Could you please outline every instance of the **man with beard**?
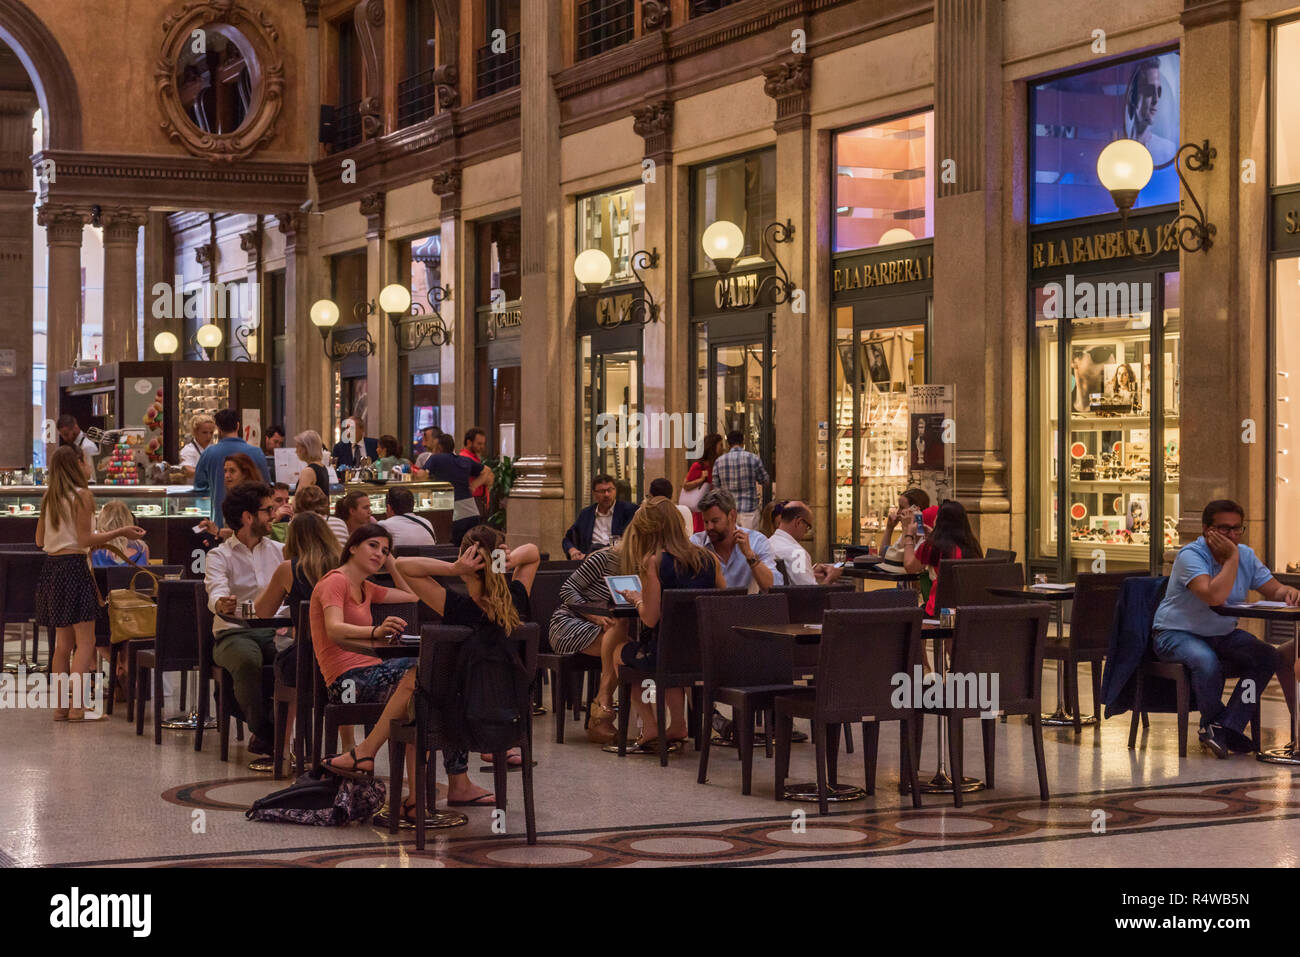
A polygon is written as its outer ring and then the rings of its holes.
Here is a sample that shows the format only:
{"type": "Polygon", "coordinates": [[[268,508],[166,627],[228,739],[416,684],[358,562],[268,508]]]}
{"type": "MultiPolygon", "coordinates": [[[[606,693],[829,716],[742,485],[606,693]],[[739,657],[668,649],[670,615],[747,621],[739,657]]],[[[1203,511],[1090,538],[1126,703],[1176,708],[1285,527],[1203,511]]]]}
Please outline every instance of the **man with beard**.
{"type": "Polygon", "coordinates": [[[751,593],[768,592],[773,586],[776,573],[775,558],[768,539],[760,531],[739,527],[735,498],[726,489],[714,488],[701,499],[699,505],[706,530],[691,536],[691,542],[715,553],[721,563],[727,587],[744,587],[751,593]]]}
{"type": "Polygon", "coordinates": [[[263,668],[275,659],[274,629],[243,628],[221,619],[220,615],[235,615],[243,601],[255,601],[268,584],[283,558],[283,547],[269,537],[273,504],[272,489],[263,483],[244,483],[228,491],[222,505],[226,525],[236,533],[206,555],[205,584],[209,608],[216,616],[213,625],[214,642],[213,661],[231,674],[235,697],[251,733],[248,749],[251,754],[270,755],[274,729],[269,690],[263,683],[263,668]]]}

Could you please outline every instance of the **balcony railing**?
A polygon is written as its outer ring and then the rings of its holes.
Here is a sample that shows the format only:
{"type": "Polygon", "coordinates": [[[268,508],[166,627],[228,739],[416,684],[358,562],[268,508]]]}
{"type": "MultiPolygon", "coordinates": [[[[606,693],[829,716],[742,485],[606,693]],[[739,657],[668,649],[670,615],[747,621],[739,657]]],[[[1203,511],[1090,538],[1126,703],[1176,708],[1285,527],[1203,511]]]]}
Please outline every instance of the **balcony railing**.
{"type": "Polygon", "coordinates": [[[578,5],[577,24],[577,46],[576,57],[579,61],[602,53],[631,41],[634,36],[633,0],[586,0],[578,5]]]}
{"type": "Polygon", "coordinates": [[[335,133],[333,147],[335,152],[341,152],[359,144],[362,138],[362,125],[360,111],[360,101],[339,106],[335,113],[335,133]]]}
{"type": "Polygon", "coordinates": [[[429,69],[400,81],[397,90],[397,112],[398,126],[402,128],[419,123],[435,114],[437,105],[436,85],[434,81],[434,69],[429,69]]]}
{"type": "Polygon", "coordinates": [[[690,13],[691,17],[696,17],[717,11],[740,0],[690,0],[690,13]]]}
{"type": "Polygon", "coordinates": [[[476,92],[480,99],[518,86],[520,82],[520,34],[516,33],[506,37],[504,52],[493,52],[491,42],[477,49],[476,62],[476,92]]]}

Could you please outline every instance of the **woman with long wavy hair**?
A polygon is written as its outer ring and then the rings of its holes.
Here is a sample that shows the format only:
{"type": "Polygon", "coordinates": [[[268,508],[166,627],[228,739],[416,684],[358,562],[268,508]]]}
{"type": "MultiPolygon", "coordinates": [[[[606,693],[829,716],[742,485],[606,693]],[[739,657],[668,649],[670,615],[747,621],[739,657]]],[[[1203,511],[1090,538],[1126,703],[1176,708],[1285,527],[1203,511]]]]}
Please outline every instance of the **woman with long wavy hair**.
{"type": "Polygon", "coordinates": [[[95,652],[94,624],[99,610],[99,597],[86,554],[117,538],[134,541],[144,538],[145,530],[132,524],[97,532],[92,530],[95,511],[94,498],[88,487],[88,469],[80,451],[72,446],[61,446],[52,455],[34,541],[46,553],[35,591],[35,622],[55,631],[55,646],[50,676],[76,674],[84,685],[81,700],[67,701],[61,689],[59,701],[54,704],[54,721],[83,721],[86,716],[84,704],[95,652]]]}
{"type": "MultiPolygon", "coordinates": [[[[412,591],[442,618],[444,624],[476,628],[491,622],[510,635],[530,614],[530,592],[540,559],[536,545],[526,544],[504,552],[504,567],[509,576],[497,571],[493,553],[503,548],[504,535],[490,526],[479,524],[465,533],[457,560],[452,563],[430,558],[405,557],[397,559],[396,568],[412,591]],[[436,577],[459,577],[465,586],[465,593],[445,588],[436,577]]],[[[487,806],[496,804],[493,793],[473,785],[468,776],[468,752],[444,752],[444,768],[448,777],[448,805],[453,806],[487,806]]],[[[518,749],[511,749],[508,760],[513,767],[523,764],[518,749]]],[[[492,755],[480,755],[484,761],[491,761],[492,755]]]]}
{"type": "MultiPolygon", "coordinates": [[[[709,433],[703,440],[701,457],[692,463],[681,486],[682,492],[693,492],[711,484],[713,465],[716,459],[726,450],[725,441],[720,433],[709,433]]],[[[698,532],[705,530],[702,515],[698,510],[692,509],[693,531],[698,532]]]]}
{"type": "MultiPolygon", "coordinates": [[[[634,640],[621,631],[616,637],[602,673],[602,707],[609,708],[618,663],[646,671],[654,671],[656,666],[658,629],[662,612],[663,589],[726,587],[721,566],[712,553],[690,542],[684,532],[680,515],[671,501],[662,497],[652,497],[639,508],[625,532],[622,543],[622,574],[639,574],[642,585],[641,591],[622,591],[623,596],[637,607],[639,632],[634,640]]],[[[668,738],[670,744],[688,738],[684,704],[684,688],[665,691],[665,705],[669,719],[668,738]]],[[[640,694],[633,694],[631,703],[640,720],[642,732],[635,745],[639,750],[657,750],[658,727],[655,710],[643,701],[640,694]]]]}

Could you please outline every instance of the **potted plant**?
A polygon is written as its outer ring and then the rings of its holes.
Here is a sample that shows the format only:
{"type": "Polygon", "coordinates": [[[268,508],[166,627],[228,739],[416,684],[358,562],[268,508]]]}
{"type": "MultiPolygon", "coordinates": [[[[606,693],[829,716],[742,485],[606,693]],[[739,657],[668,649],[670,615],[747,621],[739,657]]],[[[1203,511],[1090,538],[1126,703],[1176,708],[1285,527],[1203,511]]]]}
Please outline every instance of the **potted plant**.
{"type": "Polygon", "coordinates": [[[505,530],[507,517],[505,501],[513,487],[516,476],[512,459],[507,456],[485,459],[483,464],[493,471],[494,483],[489,491],[486,523],[498,529],[505,530]]]}

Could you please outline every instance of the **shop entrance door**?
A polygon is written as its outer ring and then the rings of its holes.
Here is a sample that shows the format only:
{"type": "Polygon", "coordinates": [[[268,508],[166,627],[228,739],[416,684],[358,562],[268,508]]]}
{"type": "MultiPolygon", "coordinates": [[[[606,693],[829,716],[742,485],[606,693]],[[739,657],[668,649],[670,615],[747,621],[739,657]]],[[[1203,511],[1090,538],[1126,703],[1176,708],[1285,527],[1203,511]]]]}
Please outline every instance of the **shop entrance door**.
{"type": "Polygon", "coordinates": [[[596,474],[613,475],[619,498],[638,503],[643,495],[643,435],[640,441],[630,442],[633,416],[642,411],[640,328],[607,333],[583,335],[581,339],[581,392],[583,401],[582,438],[582,475],[581,494],[583,501],[590,501],[590,483],[596,474]]]}
{"type": "Polygon", "coordinates": [[[708,348],[709,430],[719,432],[724,438],[731,430],[739,430],[744,436],[746,450],[757,453],[773,478],[774,446],[773,412],[775,399],[773,387],[776,354],[771,341],[770,326],[758,335],[710,336],[708,348]]]}

